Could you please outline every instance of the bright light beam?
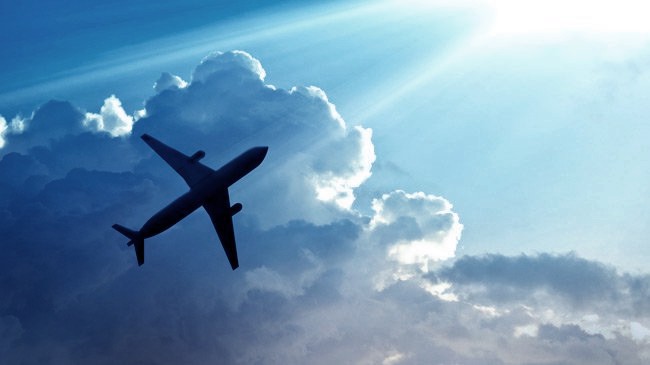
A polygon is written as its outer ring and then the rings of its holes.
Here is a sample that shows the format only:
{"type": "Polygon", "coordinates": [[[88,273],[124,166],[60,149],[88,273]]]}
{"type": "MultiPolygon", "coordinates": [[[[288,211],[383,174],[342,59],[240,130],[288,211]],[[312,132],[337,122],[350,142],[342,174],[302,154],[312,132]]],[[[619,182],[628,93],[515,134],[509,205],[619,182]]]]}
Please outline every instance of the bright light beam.
{"type": "Polygon", "coordinates": [[[567,32],[604,33],[650,33],[650,23],[647,18],[650,13],[650,3],[646,0],[455,0],[392,0],[396,6],[400,5],[415,9],[466,8],[470,8],[483,12],[492,19],[492,34],[497,35],[560,33],[567,32]]]}
{"type": "MultiPolygon", "coordinates": [[[[418,91],[431,84],[432,80],[447,71],[453,66],[465,59],[485,43],[485,39],[490,36],[485,30],[483,23],[477,22],[472,32],[458,40],[455,44],[443,53],[435,51],[428,56],[423,58],[420,62],[410,66],[410,70],[400,78],[384,84],[366,96],[367,102],[360,102],[365,105],[362,110],[353,116],[354,121],[363,124],[381,114],[409,96],[418,94],[418,91]]],[[[390,1],[395,11],[407,11],[422,17],[428,12],[432,15],[439,11],[448,11],[452,9],[465,12],[469,11],[484,16],[484,8],[468,6],[476,2],[466,1],[461,1],[454,3],[444,0],[425,2],[411,0],[405,3],[411,5],[406,10],[403,3],[390,1]]],[[[426,32],[427,28],[420,31],[426,32]]],[[[438,88],[444,87],[438,84],[438,88]]]]}
{"type": "MultiPolygon", "coordinates": [[[[459,42],[444,54],[434,54],[424,59],[404,77],[383,86],[373,93],[373,98],[361,112],[354,116],[355,121],[364,122],[380,114],[407,97],[415,95],[453,65],[471,56],[472,52],[493,42],[497,42],[517,36],[524,36],[528,39],[550,36],[565,36],[571,33],[578,33],[588,36],[608,34],[637,34],[650,35],[650,23],[645,15],[650,14],[650,3],[645,0],[457,0],[411,0],[403,1],[389,0],[396,11],[408,11],[423,17],[427,14],[452,9],[460,9],[474,13],[484,21],[478,23],[473,35],[459,42]]],[[[437,88],[445,87],[437,84],[437,88]]]]}
{"type": "Polygon", "coordinates": [[[163,69],[171,64],[189,60],[199,59],[217,49],[240,49],[245,45],[254,41],[271,40],[283,34],[298,34],[307,30],[333,23],[337,23],[368,17],[385,5],[379,4],[353,3],[335,7],[331,5],[302,8],[295,10],[280,12],[274,15],[263,14],[240,20],[205,27],[179,35],[153,40],[137,45],[114,50],[107,50],[103,61],[93,63],[52,75],[50,79],[31,86],[27,86],[0,94],[0,104],[12,104],[22,100],[27,100],[40,95],[57,95],[59,91],[82,87],[104,81],[153,69],[163,69]]]}
{"type": "Polygon", "coordinates": [[[650,2],[643,0],[493,0],[486,0],[488,4],[494,11],[494,16],[492,30],[492,34],[539,34],[575,32],[596,33],[650,33],[650,23],[646,17],[650,12],[650,2]]]}
{"type": "Polygon", "coordinates": [[[467,57],[477,46],[481,44],[484,37],[480,35],[476,35],[459,43],[442,55],[436,54],[432,55],[421,62],[406,76],[382,87],[373,93],[372,103],[361,112],[355,115],[353,119],[362,124],[366,121],[379,115],[405,98],[416,93],[427,85],[438,76],[449,70],[449,68],[461,60],[467,57]]]}

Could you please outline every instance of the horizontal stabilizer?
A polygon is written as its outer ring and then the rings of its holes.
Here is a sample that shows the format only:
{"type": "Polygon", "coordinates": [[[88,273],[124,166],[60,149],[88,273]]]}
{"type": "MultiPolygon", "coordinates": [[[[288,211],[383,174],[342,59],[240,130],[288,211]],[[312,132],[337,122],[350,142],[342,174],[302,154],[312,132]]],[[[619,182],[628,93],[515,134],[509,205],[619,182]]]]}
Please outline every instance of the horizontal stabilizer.
{"type": "Polygon", "coordinates": [[[114,224],[112,227],[119,232],[130,239],[133,239],[138,236],[138,232],[127,228],[118,224],[114,224]]]}
{"type": "Polygon", "coordinates": [[[140,267],[144,262],[144,239],[140,236],[139,232],[129,229],[118,224],[114,224],[112,227],[119,232],[125,236],[130,239],[128,246],[134,245],[138,264],[140,267]]]}

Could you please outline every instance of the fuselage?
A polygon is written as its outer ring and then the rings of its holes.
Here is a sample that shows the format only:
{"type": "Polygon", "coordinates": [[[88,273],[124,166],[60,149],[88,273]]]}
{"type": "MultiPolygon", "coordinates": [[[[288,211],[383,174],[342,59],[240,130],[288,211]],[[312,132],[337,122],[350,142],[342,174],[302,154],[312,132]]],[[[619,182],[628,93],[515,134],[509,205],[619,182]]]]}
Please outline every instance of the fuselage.
{"type": "Polygon", "coordinates": [[[268,147],[255,147],[243,153],[206,177],[190,188],[189,191],[181,196],[152,216],[142,227],[139,232],[142,238],[148,238],[165,231],[202,206],[204,202],[208,200],[219,191],[226,189],[261,164],[267,152],[268,147]]]}

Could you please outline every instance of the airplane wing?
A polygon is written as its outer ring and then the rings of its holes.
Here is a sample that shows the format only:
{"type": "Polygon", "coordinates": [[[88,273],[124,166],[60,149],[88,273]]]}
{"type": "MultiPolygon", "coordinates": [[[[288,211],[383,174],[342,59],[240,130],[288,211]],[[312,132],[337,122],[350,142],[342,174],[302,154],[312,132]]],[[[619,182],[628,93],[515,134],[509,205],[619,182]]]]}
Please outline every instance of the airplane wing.
{"type": "Polygon", "coordinates": [[[204,203],[203,206],[210,217],[233,270],[234,270],[239,266],[232,218],[232,211],[230,205],[229,195],[227,189],[224,190],[214,195],[214,197],[204,203]]]}
{"type": "Polygon", "coordinates": [[[191,187],[211,174],[212,174],[213,170],[199,162],[199,159],[203,157],[204,153],[200,151],[196,153],[191,157],[184,154],[152,137],[147,134],[143,134],[141,138],[162,158],[185,180],[187,184],[191,187]]]}

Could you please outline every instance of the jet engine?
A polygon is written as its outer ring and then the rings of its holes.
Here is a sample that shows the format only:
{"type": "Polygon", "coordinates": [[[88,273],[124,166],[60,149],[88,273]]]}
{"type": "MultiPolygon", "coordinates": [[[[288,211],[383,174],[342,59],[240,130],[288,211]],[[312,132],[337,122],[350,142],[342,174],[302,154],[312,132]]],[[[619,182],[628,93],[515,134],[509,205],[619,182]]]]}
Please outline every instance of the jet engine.
{"type": "Polygon", "coordinates": [[[241,211],[243,207],[241,203],[236,203],[230,207],[230,212],[231,216],[233,216],[241,211]]]}
{"type": "Polygon", "coordinates": [[[205,157],[205,152],[201,150],[199,150],[190,157],[190,162],[194,163],[199,161],[200,160],[205,157]]]}

